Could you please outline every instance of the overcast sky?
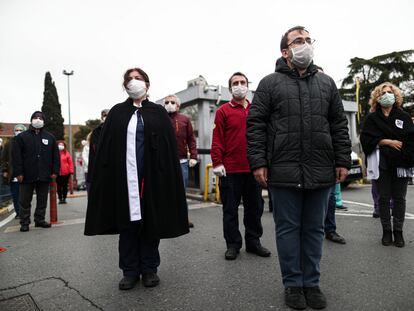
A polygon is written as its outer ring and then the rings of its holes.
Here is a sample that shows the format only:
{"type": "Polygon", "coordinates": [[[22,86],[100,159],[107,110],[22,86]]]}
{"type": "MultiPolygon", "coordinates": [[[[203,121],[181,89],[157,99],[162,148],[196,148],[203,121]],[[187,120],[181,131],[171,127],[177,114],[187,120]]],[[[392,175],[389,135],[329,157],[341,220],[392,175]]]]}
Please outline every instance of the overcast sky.
{"type": "Polygon", "coordinates": [[[117,0],[0,0],[0,122],[28,122],[32,112],[40,109],[42,104],[45,72],[50,71],[57,88],[64,118],[68,123],[67,78],[62,73],[63,69],[75,71],[71,78],[71,115],[73,124],[99,117],[100,110],[125,100],[126,96],[121,85],[123,72],[128,68],[138,66],[147,72],[151,80],[150,97],[155,101],[169,94],[185,89],[187,81],[202,75],[206,78],[209,84],[227,85],[228,77],[235,71],[243,71],[252,82],[251,89],[255,89],[261,78],[273,71],[276,59],[280,57],[279,45],[282,34],[291,27],[297,25],[306,26],[315,42],[315,62],[339,84],[348,72],[349,59],[356,56],[366,58],[386,53],[414,48],[414,0],[377,1],[343,1],[313,0],[279,1],[243,0],[233,1],[217,0],[203,1],[117,0]]]}

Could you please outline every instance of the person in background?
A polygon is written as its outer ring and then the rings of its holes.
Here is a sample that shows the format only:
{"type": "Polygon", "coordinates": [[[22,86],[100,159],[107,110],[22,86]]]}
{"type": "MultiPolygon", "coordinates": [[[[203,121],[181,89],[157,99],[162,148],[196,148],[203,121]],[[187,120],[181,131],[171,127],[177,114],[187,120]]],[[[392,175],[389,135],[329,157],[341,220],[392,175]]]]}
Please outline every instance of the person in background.
{"type": "MultiPolygon", "coordinates": [[[[168,113],[170,117],[172,125],[174,129],[177,141],[178,154],[180,161],[183,179],[184,187],[186,190],[188,183],[189,167],[194,167],[197,163],[197,152],[196,141],[191,122],[190,118],[183,114],[178,112],[180,108],[181,103],[179,99],[176,95],[168,95],[164,100],[164,106],[168,113]],[[188,154],[190,154],[190,158],[188,161],[188,154]]],[[[194,227],[194,225],[189,219],[188,223],[190,228],[194,227]]]]}
{"type": "Polygon", "coordinates": [[[88,172],[86,181],[89,186],[89,188],[92,181],[92,178],[95,160],[96,152],[97,152],[100,135],[109,111],[109,109],[103,109],[101,112],[101,124],[99,125],[92,131],[90,139],[89,149],[88,168],[88,172]]]}
{"type": "Polygon", "coordinates": [[[59,200],[59,204],[67,204],[66,200],[68,191],[68,182],[70,177],[74,172],[73,162],[70,154],[66,148],[66,144],[63,140],[57,141],[60,157],[60,172],[56,179],[57,185],[57,191],[59,200]]]}
{"type": "Polygon", "coordinates": [[[14,209],[16,214],[15,219],[19,219],[20,208],[19,197],[19,183],[13,171],[12,158],[12,148],[14,141],[15,137],[21,133],[27,130],[25,125],[21,124],[17,124],[14,128],[14,137],[12,138],[5,144],[2,155],[2,170],[4,179],[9,185],[12,196],[14,209]]]}
{"type": "Polygon", "coordinates": [[[333,186],[329,195],[328,207],[325,219],[325,224],[324,228],[325,232],[325,238],[333,242],[341,244],[346,244],[346,240],[340,235],[336,231],[336,221],[335,212],[337,208],[338,204],[338,196],[340,199],[340,205],[342,202],[342,197],[340,193],[341,192],[339,183],[337,183],[333,186]]]}
{"type": "Polygon", "coordinates": [[[404,247],[403,228],[405,218],[406,198],[408,179],[414,175],[414,125],[409,114],[401,109],[403,99],[401,91],[398,87],[388,82],[379,85],[372,91],[369,103],[371,107],[370,113],[366,118],[361,131],[360,140],[367,159],[367,171],[371,179],[376,179],[379,193],[379,211],[383,233],[381,241],[384,246],[394,245],[398,247],[404,247]],[[391,198],[393,199],[392,222],[389,205],[391,198]]]}
{"type": "Polygon", "coordinates": [[[13,173],[20,184],[19,191],[20,213],[20,231],[25,232],[29,231],[30,218],[31,214],[31,204],[34,190],[36,190],[36,208],[34,216],[35,227],[50,228],[51,224],[45,221],[45,216],[48,196],[49,184],[59,173],[60,159],[55,137],[44,129],[44,114],[40,111],[35,111],[30,118],[31,122],[30,128],[15,137],[12,147],[12,161],[13,173]]]}
{"type": "Polygon", "coordinates": [[[96,155],[95,164],[88,202],[85,227],[85,235],[119,234],[119,266],[123,273],[123,277],[118,285],[120,290],[128,290],[133,288],[141,277],[144,287],[156,287],[160,281],[157,272],[160,261],[159,244],[161,239],[173,238],[189,233],[188,212],[175,135],[168,114],[162,106],[151,102],[146,98],[150,83],[148,75],[141,68],[130,68],[124,74],[123,85],[129,97],[125,102],[115,105],[110,111],[105,122],[96,155]]]}
{"type": "Polygon", "coordinates": [[[224,104],[216,111],[211,149],[211,156],[213,164],[213,173],[220,178],[219,183],[221,199],[223,207],[223,228],[227,249],[225,253],[225,260],[232,260],[236,259],[242,246],[242,236],[239,230],[238,208],[243,198],[244,214],[243,221],[245,228],[245,244],[246,252],[252,253],[262,257],[269,257],[272,253],[261,245],[260,238],[264,232],[261,221],[263,209],[262,189],[254,178],[247,159],[246,121],[248,112],[252,105],[247,98],[248,90],[248,79],[242,72],[236,72],[230,78],[228,83],[232,96],[232,100],[224,104]]]}
{"type": "Polygon", "coordinates": [[[82,143],[83,148],[82,149],[82,156],[84,172],[86,189],[87,191],[87,195],[89,192],[89,184],[87,181],[88,170],[89,156],[89,148],[90,142],[91,132],[87,135],[86,140],[82,140],[81,145],[82,143]]]}
{"type": "Polygon", "coordinates": [[[325,308],[327,304],[326,298],[319,286],[320,280],[320,265],[324,236],[324,221],[326,214],[329,194],[335,183],[344,181],[351,164],[351,145],[344,108],[335,83],[332,78],[322,72],[313,63],[313,40],[308,31],[302,26],[297,26],[288,30],[282,37],[280,44],[281,57],[276,62],[276,72],[263,78],[256,89],[247,120],[247,154],[253,174],[262,187],[268,187],[273,199],[273,214],[276,227],[276,243],[285,293],[285,304],[293,309],[304,309],[308,306],[317,309],[325,308]]]}

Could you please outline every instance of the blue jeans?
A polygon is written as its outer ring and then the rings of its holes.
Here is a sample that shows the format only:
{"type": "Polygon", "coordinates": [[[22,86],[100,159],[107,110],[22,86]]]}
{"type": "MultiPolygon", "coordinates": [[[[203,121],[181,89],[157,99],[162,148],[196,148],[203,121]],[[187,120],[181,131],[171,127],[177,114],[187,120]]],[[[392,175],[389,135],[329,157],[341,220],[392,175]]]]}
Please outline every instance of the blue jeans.
{"type": "Polygon", "coordinates": [[[180,162],[182,174],[183,179],[184,189],[186,189],[188,184],[188,178],[189,174],[188,171],[189,169],[188,164],[188,160],[187,162],[181,163],[180,162]]]}
{"type": "Polygon", "coordinates": [[[319,285],[320,273],[320,262],[322,254],[322,248],[324,237],[324,223],[328,202],[328,196],[332,187],[312,190],[291,188],[282,188],[269,186],[273,200],[273,214],[276,227],[276,243],[284,287],[311,287],[319,285]]]}
{"type": "Polygon", "coordinates": [[[20,212],[19,193],[19,183],[17,182],[10,182],[10,190],[12,195],[14,208],[17,216],[20,212]]]}
{"type": "Polygon", "coordinates": [[[335,196],[336,190],[336,186],[333,186],[329,194],[329,198],[327,211],[325,221],[325,233],[329,233],[337,231],[336,230],[336,221],[335,217],[336,203],[336,194],[335,196]]]}

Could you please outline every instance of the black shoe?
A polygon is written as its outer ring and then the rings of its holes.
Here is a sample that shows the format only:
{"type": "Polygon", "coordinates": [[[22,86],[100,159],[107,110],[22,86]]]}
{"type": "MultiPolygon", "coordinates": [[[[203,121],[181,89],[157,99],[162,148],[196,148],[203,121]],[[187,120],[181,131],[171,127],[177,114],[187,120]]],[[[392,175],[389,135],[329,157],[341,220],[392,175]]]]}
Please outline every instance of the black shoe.
{"type": "Polygon", "coordinates": [[[17,213],[14,219],[20,219],[20,217],[17,213]]]}
{"type": "Polygon", "coordinates": [[[383,233],[382,241],[382,245],[386,246],[390,246],[393,243],[392,234],[391,230],[384,230],[383,233]]]}
{"type": "Polygon", "coordinates": [[[304,287],[303,289],[306,301],[306,304],[310,307],[314,309],[322,309],[326,308],[327,304],[326,298],[324,294],[323,294],[320,289],[318,285],[314,287],[304,287]]]}
{"type": "Polygon", "coordinates": [[[52,227],[51,226],[51,224],[45,221],[37,223],[35,223],[35,227],[48,228],[52,227]]]}
{"type": "Polygon", "coordinates": [[[154,287],[158,285],[160,281],[160,279],[157,275],[156,273],[145,273],[147,274],[143,274],[142,281],[143,279],[143,285],[146,287],[154,287]]]}
{"type": "Polygon", "coordinates": [[[21,232],[25,232],[29,231],[29,225],[27,224],[23,224],[22,226],[21,224],[20,230],[21,232]]]}
{"type": "Polygon", "coordinates": [[[405,246],[405,242],[403,236],[402,231],[393,231],[394,237],[394,244],[396,247],[400,247],[400,248],[405,246]]]}
{"type": "Polygon", "coordinates": [[[194,224],[192,222],[188,221],[188,224],[189,228],[194,228],[194,224]]]}
{"type": "Polygon", "coordinates": [[[130,276],[124,276],[119,283],[119,289],[122,290],[128,290],[134,288],[136,284],[139,280],[140,279],[138,275],[138,277],[130,276]]]}
{"type": "Polygon", "coordinates": [[[62,204],[67,204],[66,199],[63,199],[62,202],[62,204]]]}
{"type": "Polygon", "coordinates": [[[240,251],[235,248],[231,247],[227,249],[225,253],[225,259],[228,260],[235,260],[237,257],[239,252],[240,251]]]}
{"type": "Polygon", "coordinates": [[[346,240],[336,232],[335,231],[333,232],[329,232],[325,234],[327,240],[329,240],[335,243],[344,244],[346,244],[346,240]]]}
{"type": "Polygon", "coordinates": [[[58,204],[62,204],[63,202],[62,198],[61,200],[60,198],[58,204]]]}
{"type": "Polygon", "coordinates": [[[341,205],[342,206],[336,206],[336,209],[341,210],[347,211],[349,209],[345,206],[341,205]]]}
{"type": "Polygon", "coordinates": [[[271,254],[271,252],[267,249],[261,245],[257,245],[259,246],[247,247],[246,248],[246,252],[255,254],[261,257],[269,257],[271,254]]]}
{"type": "Polygon", "coordinates": [[[285,290],[285,304],[291,308],[295,309],[300,310],[306,309],[306,302],[303,290],[301,287],[287,287],[285,290]]]}
{"type": "Polygon", "coordinates": [[[372,216],[374,218],[379,218],[380,216],[378,213],[374,212],[372,216]]]}

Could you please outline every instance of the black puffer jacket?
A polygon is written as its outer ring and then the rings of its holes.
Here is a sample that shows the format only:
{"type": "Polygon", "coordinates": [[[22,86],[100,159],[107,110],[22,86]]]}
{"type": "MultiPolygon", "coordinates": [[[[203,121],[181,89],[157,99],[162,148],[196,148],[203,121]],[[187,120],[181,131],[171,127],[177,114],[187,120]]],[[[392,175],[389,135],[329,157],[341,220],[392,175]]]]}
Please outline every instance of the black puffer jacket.
{"type": "Polygon", "coordinates": [[[277,63],[276,72],[262,79],[255,93],[247,121],[248,159],[252,170],[262,167],[268,167],[268,183],[273,186],[312,189],[327,187],[335,183],[335,167],[344,167],[349,169],[351,164],[351,145],[348,133],[347,121],[339,94],[334,81],[315,66],[310,65],[306,74],[301,77],[295,69],[290,69],[284,59],[280,58],[277,63]]]}

